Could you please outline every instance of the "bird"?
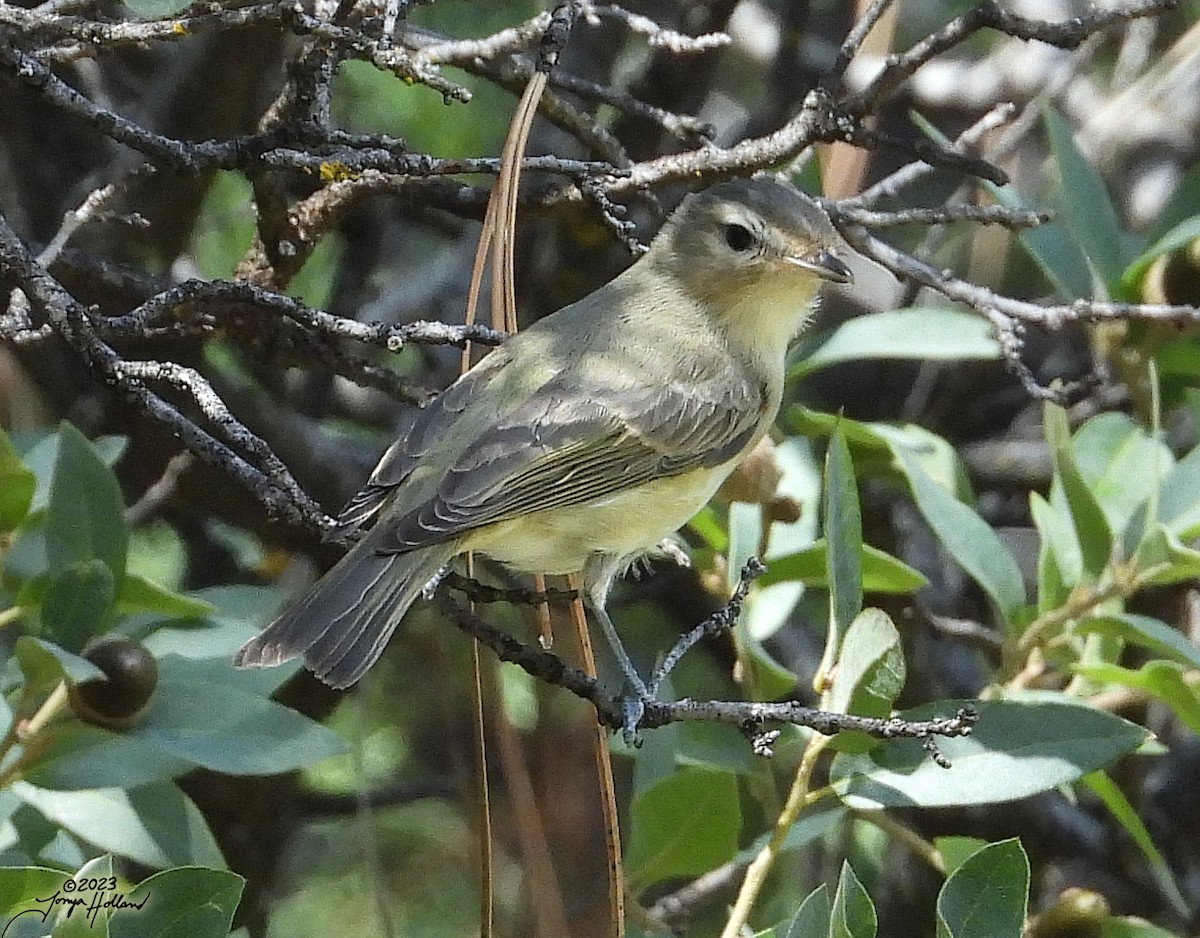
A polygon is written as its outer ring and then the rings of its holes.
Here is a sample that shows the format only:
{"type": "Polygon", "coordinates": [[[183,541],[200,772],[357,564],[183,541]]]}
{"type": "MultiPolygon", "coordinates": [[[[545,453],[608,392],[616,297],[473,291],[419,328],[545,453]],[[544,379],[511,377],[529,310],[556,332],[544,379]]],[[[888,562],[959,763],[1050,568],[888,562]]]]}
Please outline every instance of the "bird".
{"type": "Polygon", "coordinates": [[[367,482],[338,516],[334,534],[359,539],[306,594],[236,652],[237,667],[272,666],[298,656],[323,681],[336,688],[350,687],[375,663],[410,606],[433,586],[455,557],[472,551],[522,573],[582,574],[582,598],[606,635],[635,698],[648,693],[605,608],[615,578],[689,521],[772,426],[782,401],[789,344],[809,321],[822,283],[852,283],[852,271],[838,255],[840,241],[824,208],[789,184],[769,175],[723,181],[686,197],[664,223],[645,254],[612,281],[507,339],[420,410],[411,426],[386,450],[367,482]]]}

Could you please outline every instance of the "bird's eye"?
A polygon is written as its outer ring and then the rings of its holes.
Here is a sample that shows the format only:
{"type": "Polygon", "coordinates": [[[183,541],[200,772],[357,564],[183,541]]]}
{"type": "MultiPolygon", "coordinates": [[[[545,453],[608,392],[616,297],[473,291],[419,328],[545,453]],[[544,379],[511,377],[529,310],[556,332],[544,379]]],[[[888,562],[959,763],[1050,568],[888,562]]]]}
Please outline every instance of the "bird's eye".
{"type": "Polygon", "coordinates": [[[748,228],[740,224],[731,223],[724,226],[724,237],[727,244],[733,251],[742,252],[748,250],[754,242],[754,236],[748,228]]]}

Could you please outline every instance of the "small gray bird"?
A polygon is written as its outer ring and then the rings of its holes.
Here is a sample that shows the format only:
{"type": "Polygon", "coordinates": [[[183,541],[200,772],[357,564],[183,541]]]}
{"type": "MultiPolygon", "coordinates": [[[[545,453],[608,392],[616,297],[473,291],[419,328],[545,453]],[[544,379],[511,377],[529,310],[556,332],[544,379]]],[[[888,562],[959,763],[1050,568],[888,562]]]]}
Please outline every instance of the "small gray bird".
{"type": "Polygon", "coordinates": [[[410,606],[453,557],[472,550],[528,574],[584,573],[584,598],[611,643],[635,693],[645,697],[645,688],[625,653],[604,607],[612,583],[631,563],[688,522],[772,425],[780,405],[788,344],[807,322],[821,281],[851,282],[851,270],[833,253],[838,240],[823,209],[793,188],[765,177],[721,183],[687,198],[665,223],[646,254],[612,282],[507,340],[420,411],[412,428],[385,452],[365,488],[350,501],[339,518],[340,532],[366,531],[352,549],[300,600],[237,652],[237,667],[274,665],[301,654],[313,673],[335,688],[353,685],[375,661],[410,606]]]}

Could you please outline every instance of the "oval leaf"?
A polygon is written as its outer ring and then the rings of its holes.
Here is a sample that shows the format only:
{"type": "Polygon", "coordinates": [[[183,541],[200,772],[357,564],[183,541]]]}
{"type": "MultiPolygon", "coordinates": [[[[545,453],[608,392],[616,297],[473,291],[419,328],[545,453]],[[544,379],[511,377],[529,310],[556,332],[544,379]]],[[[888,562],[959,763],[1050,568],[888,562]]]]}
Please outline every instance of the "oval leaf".
{"type": "Polygon", "coordinates": [[[1029,860],[1019,841],[1011,839],[987,845],[971,855],[944,883],[937,901],[937,938],[1021,938],[1027,909],[1030,875],[1029,860]]]}
{"type": "Polygon", "coordinates": [[[77,562],[98,559],[106,563],[116,582],[124,576],[128,539],[122,496],[115,476],[83,435],[73,426],[64,422],[60,427],[58,448],[50,494],[45,531],[47,557],[51,571],[57,571],[77,562]]]}
{"type": "MultiPolygon", "coordinates": [[[[863,592],[892,594],[908,594],[928,584],[928,580],[923,574],[882,550],[863,544],[860,556],[863,592]]],[[[782,582],[797,582],[812,586],[828,586],[827,543],[822,538],[805,549],[770,560],[767,571],[756,581],[761,587],[782,582]]]]}
{"type": "Polygon", "coordinates": [[[62,871],[40,867],[27,866],[0,868],[0,916],[7,925],[19,916],[40,923],[48,906],[38,898],[54,895],[70,875],[62,871]]]}
{"type": "Polygon", "coordinates": [[[789,373],[789,378],[800,377],[837,363],[867,359],[958,360],[992,360],[1000,358],[1000,347],[988,322],[979,315],[955,309],[912,307],[850,318],[824,336],[814,338],[789,373]],[[937,342],[929,341],[932,335],[937,335],[937,342]]]}
{"type": "Polygon", "coordinates": [[[777,926],[775,932],[783,938],[805,938],[828,935],[832,908],[826,885],[821,884],[808,895],[790,921],[783,925],[777,926]]]}
{"type": "Polygon", "coordinates": [[[1128,642],[1150,649],[1158,654],[1200,669],[1200,649],[1180,632],[1161,620],[1142,615],[1122,613],[1110,615],[1090,617],[1080,621],[1073,630],[1083,634],[1096,634],[1117,636],[1128,642]]]}
{"type": "Polygon", "coordinates": [[[50,642],[28,636],[19,636],[15,642],[14,652],[29,689],[43,692],[51,689],[60,681],[66,678],[76,683],[103,678],[103,672],[90,662],[50,642]]]}
{"type": "Polygon", "coordinates": [[[830,592],[832,635],[843,636],[862,606],[862,580],[860,560],[862,545],[862,523],[855,476],[847,443],[841,429],[837,427],[831,437],[826,455],[825,490],[823,526],[827,547],[828,587],[830,592]]]}
{"type": "Polygon", "coordinates": [[[877,927],[877,916],[872,901],[847,861],[843,861],[838,883],[833,900],[830,918],[829,933],[830,938],[874,938],[877,927]]]}
{"type": "Polygon", "coordinates": [[[1111,293],[1117,290],[1127,264],[1124,248],[1126,237],[1119,224],[1117,214],[1103,180],[1078,149],[1069,126],[1053,107],[1046,106],[1044,115],[1054,159],[1061,176],[1060,208],[1067,228],[1075,241],[1083,251],[1111,293]]]}
{"type": "Polygon", "coordinates": [[[245,882],[244,878],[230,871],[193,867],[182,867],[163,871],[145,879],[128,895],[128,902],[136,904],[145,903],[141,907],[116,913],[121,938],[225,938],[229,933],[233,916],[240,901],[245,882]]]}
{"type": "Polygon", "coordinates": [[[898,448],[897,455],[911,488],[918,509],[935,534],[955,560],[988,594],[1005,620],[1011,623],[1025,602],[1024,584],[1021,573],[1012,555],[996,533],[973,509],[959,501],[950,493],[933,482],[921,467],[913,454],[898,448]]]}
{"type": "Polygon", "coordinates": [[[334,732],[293,710],[262,697],[225,684],[161,678],[148,713],[127,735],[204,768],[235,775],[275,774],[303,767],[345,751],[344,743],[334,732]]]}
{"type": "Polygon", "coordinates": [[[139,575],[127,574],[122,581],[116,601],[118,610],[122,613],[148,612],[170,618],[197,618],[209,615],[214,612],[214,606],[205,600],[168,590],[139,575]]]}
{"type": "Polygon", "coordinates": [[[115,598],[115,584],[111,570],[104,561],[95,558],[73,564],[52,574],[41,606],[41,616],[46,635],[67,650],[78,653],[90,638],[103,633],[105,620],[115,598]]]}
{"type": "MultiPolygon", "coordinates": [[[[850,806],[866,810],[906,806],[941,807],[1009,802],[1073,782],[1140,746],[1150,735],[1145,729],[1106,712],[1062,701],[975,701],[979,717],[971,736],[936,740],[939,749],[951,763],[948,769],[939,767],[917,741],[892,741],[861,754],[839,753],[831,768],[831,780],[850,806]]],[[[905,719],[921,720],[951,713],[964,701],[943,701],[901,714],[905,719]]]]}
{"type": "Polygon", "coordinates": [[[1130,264],[1122,276],[1122,286],[1128,295],[1136,295],[1137,287],[1147,270],[1156,259],[1162,255],[1179,249],[1200,237],[1200,216],[1193,216],[1179,222],[1130,264]]]}
{"type": "MultiPolygon", "coordinates": [[[[1071,518],[1085,571],[1094,578],[1098,577],[1112,558],[1113,535],[1106,518],[1094,494],[1085,481],[1075,461],[1065,410],[1047,402],[1044,408],[1044,422],[1047,441],[1051,451],[1054,464],[1054,481],[1058,491],[1065,500],[1071,518]]],[[[1051,504],[1057,500],[1052,493],[1051,504]]]]}
{"type": "Polygon", "coordinates": [[[61,790],[76,790],[102,788],[127,788],[176,777],[194,768],[194,764],[128,736],[78,722],[71,722],[55,728],[46,748],[38,751],[36,760],[23,775],[25,780],[40,787],[61,790]]]}
{"type": "Polygon", "coordinates": [[[890,714],[893,702],[903,688],[906,676],[906,670],[899,633],[886,613],[878,609],[867,609],[856,617],[846,634],[834,673],[828,708],[836,712],[878,717],[890,714]]]}
{"type": "Polygon", "coordinates": [[[52,791],[21,782],[13,783],[12,790],[20,799],[69,832],[105,851],[128,857],[153,868],[194,864],[223,867],[224,862],[213,838],[197,808],[177,787],[167,782],[157,782],[130,789],[107,788],[84,791],[52,791]]]}

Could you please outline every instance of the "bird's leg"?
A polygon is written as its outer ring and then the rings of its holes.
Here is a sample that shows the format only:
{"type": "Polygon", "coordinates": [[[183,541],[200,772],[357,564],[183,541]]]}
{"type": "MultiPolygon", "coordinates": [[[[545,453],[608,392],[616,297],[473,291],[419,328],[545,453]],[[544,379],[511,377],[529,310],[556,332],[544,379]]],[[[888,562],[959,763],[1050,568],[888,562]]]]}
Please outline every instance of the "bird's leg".
{"type": "Polygon", "coordinates": [[[600,623],[606,638],[625,676],[625,685],[620,700],[622,715],[622,734],[627,744],[635,746],[637,739],[637,726],[645,710],[645,705],[649,697],[646,686],[625,649],[618,633],[603,604],[590,604],[596,618],[600,623]]]}
{"type": "Polygon", "coordinates": [[[637,740],[637,726],[644,712],[646,703],[650,698],[646,685],[634,666],[606,609],[607,596],[616,572],[625,565],[616,558],[597,556],[584,571],[586,601],[601,626],[607,641],[625,677],[625,684],[620,702],[622,710],[622,734],[627,744],[634,745],[637,740]]]}
{"type": "Polygon", "coordinates": [[[612,621],[603,605],[594,605],[591,610],[600,623],[606,638],[624,674],[627,684],[639,697],[644,699],[647,695],[646,685],[638,673],[621,640],[612,621]]]}

